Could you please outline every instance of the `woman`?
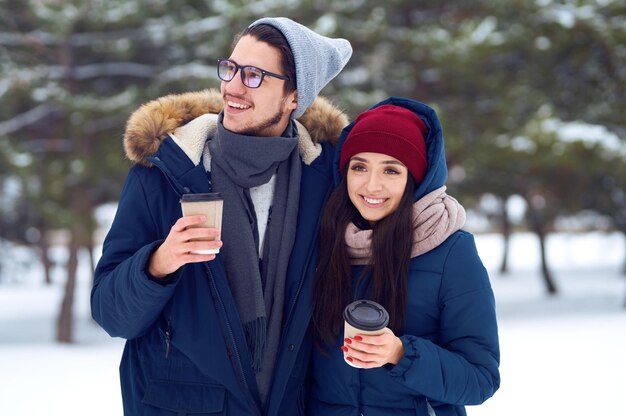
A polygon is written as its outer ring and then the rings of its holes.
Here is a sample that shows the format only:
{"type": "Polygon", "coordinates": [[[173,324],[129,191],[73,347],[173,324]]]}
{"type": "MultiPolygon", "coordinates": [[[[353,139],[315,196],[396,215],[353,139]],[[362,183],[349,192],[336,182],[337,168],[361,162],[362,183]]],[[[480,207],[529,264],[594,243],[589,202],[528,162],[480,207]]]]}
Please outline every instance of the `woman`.
{"type": "Polygon", "coordinates": [[[465,211],[456,200],[445,193],[447,172],[441,126],[434,109],[413,100],[391,97],[358,116],[354,123],[345,128],[339,141],[335,158],[335,181],[338,185],[327,203],[321,224],[319,265],[316,272],[314,318],[317,346],[313,359],[313,381],[309,409],[310,415],[466,415],[464,405],[481,404],[499,388],[499,351],[494,298],[487,273],[478,255],[472,234],[460,230],[465,220],[465,211]],[[370,299],[384,306],[389,314],[389,324],[381,335],[361,335],[344,339],[342,311],[347,305],[356,299],[370,299]],[[344,353],[351,366],[344,363],[344,353]]]}

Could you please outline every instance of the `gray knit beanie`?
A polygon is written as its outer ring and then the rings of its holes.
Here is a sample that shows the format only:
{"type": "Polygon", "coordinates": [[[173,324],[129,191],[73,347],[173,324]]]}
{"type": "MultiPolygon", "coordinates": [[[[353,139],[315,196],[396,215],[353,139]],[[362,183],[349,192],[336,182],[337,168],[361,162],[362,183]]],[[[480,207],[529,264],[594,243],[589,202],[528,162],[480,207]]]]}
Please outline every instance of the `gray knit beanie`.
{"type": "Polygon", "coordinates": [[[273,26],[283,34],[288,42],[294,56],[296,73],[296,85],[298,97],[296,110],[292,112],[292,118],[299,118],[314,101],[320,91],[329,82],[342,70],[352,55],[352,47],[347,39],[325,37],[290,19],[282,17],[262,18],[252,23],[250,27],[262,24],[273,26]]]}

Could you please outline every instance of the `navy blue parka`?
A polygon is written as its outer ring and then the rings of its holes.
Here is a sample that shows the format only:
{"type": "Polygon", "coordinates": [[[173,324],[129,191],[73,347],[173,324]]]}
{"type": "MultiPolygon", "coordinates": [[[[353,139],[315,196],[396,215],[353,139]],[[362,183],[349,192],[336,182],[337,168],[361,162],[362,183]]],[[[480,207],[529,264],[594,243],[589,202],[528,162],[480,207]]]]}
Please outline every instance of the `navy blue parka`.
{"type": "Polygon", "coordinates": [[[285,292],[283,330],[272,384],[265,409],[260,406],[249,350],[220,255],[213,261],[186,265],[163,280],[152,279],[146,271],[150,256],[164,239],[181,214],[179,199],[181,194],[211,192],[211,185],[203,164],[191,159],[180,141],[168,136],[172,129],[198,119],[220,111],[222,97],[214,90],[162,98],[141,108],[129,119],[125,139],[126,154],[136,163],[130,170],[123,188],[115,218],[103,246],[103,254],[97,266],[91,300],[93,318],[111,335],[127,339],[120,367],[121,386],[125,415],[295,415],[303,413],[308,390],[305,383],[311,350],[311,286],[315,264],[317,228],[322,207],[332,187],[333,136],[335,143],[347,121],[345,116],[320,97],[300,120],[308,127],[315,144],[313,153],[303,157],[300,200],[296,238],[289,264],[285,292]]]}
{"type": "MultiPolygon", "coordinates": [[[[309,411],[310,416],[380,416],[384,415],[439,416],[466,416],[464,405],[480,404],[493,395],[499,386],[499,348],[494,297],[487,273],[479,257],[472,234],[459,229],[449,236],[444,242],[429,252],[412,258],[409,267],[406,322],[403,333],[398,333],[404,347],[404,356],[395,366],[389,365],[373,369],[356,369],[345,364],[340,346],[344,343],[341,333],[336,344],[329,347],[326,354],[316,349],[313,356],[313,381],[309,411]]],[[[390,103],[413,110],[430,128],[426,139],[428,167],[424,180],[417,185],[414,196],[415,201],[446,184],[447,173],[443,136],[440,122],[433,108],[412,100],[392,97],[371,108],[390,103]]],[[[353,266],[353,300],[367,298],[368,277],[364,280],[358,280],[364,266],[353,266]]],[[[340,150],[353,125],[344,128],[338,144],[334,164],[335,183],[339,182],[341,173],[339,167],[340,150]]]]}

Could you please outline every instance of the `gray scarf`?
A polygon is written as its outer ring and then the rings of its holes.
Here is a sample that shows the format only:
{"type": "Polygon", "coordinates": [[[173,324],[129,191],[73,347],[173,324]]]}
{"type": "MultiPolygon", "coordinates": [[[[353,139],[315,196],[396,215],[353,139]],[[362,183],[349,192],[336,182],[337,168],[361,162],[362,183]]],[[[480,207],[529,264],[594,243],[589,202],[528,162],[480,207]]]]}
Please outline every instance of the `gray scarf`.
{"type": "Polygon", "coordinates": [[[214,191],[222,193],[224,200],[222,231],[223,246],[220,252],[248,343],[261,399],[264,403],[268,392],[281,333],[286,275],[288,263],[295,238],[300,188],[301,166],[298,150],[297,130],[293,122],[286,128],[285,137],[262,137],[241,135],[226,130],[222,125],[223,114],[219,116],[217,133],[208,145],[211,155],[211,174],[214,191]],[[259,237],[255,211],[248,189],[266,183],[276,174],[275,191],[265,236],[263,262],[259,261],[259,237]]]}

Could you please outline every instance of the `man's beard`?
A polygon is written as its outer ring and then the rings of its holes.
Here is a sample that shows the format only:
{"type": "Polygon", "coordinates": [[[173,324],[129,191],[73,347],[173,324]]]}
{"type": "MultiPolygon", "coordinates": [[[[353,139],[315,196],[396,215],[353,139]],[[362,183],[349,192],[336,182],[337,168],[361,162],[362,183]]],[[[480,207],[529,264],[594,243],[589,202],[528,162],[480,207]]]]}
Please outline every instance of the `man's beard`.
{"type": "Polygon", "coordinates": [[[265,136],[264,132],[272,128],[282,120],[283,114],[279,109],[272,117],[265,120],[260,124],[255,126],[251,126],[244,129],[238,132],[238,133],[242,135],[253,136],[265,136]]]}

